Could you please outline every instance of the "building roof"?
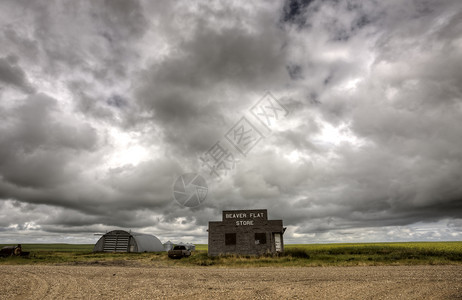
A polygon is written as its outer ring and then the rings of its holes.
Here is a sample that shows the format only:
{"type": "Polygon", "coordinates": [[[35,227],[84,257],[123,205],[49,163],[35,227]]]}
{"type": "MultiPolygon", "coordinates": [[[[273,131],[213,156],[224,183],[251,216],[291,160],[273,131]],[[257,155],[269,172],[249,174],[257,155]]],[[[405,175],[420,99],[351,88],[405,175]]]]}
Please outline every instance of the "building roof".
{"type": "Polygon", "coordinates": [[[98,241],[95,245],[94,251],[115,252],[153,252],[164,251],[164,247],[159,239],[153,235],[133,232],[129,232],[122,230],[113,230],[103,235],[98,241]]]}
{"type": "Polygon", "coordinates": [[[153,235],[147,234],[137,233],[131,232],[132,238],[133,236],[138,246],[138,252],[151,252],[164,251],[164,249],[163,245],[159,239],[153,235]]]}

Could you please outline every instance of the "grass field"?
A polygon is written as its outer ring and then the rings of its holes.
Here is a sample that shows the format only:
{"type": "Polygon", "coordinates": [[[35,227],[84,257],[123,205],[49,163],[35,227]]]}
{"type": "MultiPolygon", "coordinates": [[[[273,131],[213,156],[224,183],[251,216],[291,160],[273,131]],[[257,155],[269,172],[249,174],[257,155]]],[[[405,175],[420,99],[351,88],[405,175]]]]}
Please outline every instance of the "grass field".
{"type": "Polygon", "coordinates": [[[203,244],[196,245],[196,250],[190,258],[178,260],[172,260],[168,258],[165,252],[155,253],[92,253],[93,245],[57,244],[22,244],[23,251],[31,252],[28,257],[14,257],[0,258],[0,264],[131,264],[177,266],[216,266],[227,267],[284,266],[340,266],[373,265],[457,264],[462,264],[462,242],[411,242],[407,243],[317,244],[293,244],[285,245],[285,253],[279,256],[263,256],[259,257],[249,256],[228,255],[217,257],[207,257],[207,245],[203,244]]]}

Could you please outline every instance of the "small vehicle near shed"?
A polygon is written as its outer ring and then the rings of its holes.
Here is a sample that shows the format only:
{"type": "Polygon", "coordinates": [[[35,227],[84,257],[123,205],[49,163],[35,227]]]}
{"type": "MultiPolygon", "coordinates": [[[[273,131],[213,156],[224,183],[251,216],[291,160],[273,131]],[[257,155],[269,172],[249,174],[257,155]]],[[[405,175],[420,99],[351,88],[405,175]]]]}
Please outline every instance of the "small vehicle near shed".
{"type": "Polygon", "coordinates": [[[3,247],[0,251],[0,257],[17,256],[26,256],[30,253],[28,252],[23,252],[22,249],[21,244],[16,245],[18,246],[7,246],[3,247]]]}
{"type": "Polygon", "coordinates": [[[184,257],[188,257],[191,255],[191,251],[187,249],[184,245],[176,245],[178,246],[174,246],[173,249],[168,251],[168,257],[173,259],[177,258],[180,259],[184,257]]]}

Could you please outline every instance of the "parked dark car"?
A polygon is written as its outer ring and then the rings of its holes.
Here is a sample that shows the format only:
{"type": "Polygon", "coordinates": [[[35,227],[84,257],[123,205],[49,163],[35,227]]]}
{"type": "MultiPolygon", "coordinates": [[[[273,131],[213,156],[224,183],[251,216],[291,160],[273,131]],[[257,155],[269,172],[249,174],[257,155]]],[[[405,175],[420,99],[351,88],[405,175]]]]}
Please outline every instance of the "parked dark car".
{"type": "Polygon", "coordinates": [[[185,246],[179,245],[178,246],[174,246],[174,247],[172,250],[168,251],[168,257],[171,258],[177,258],[181,259],[183,257],[188,257],[191,255],[191,251],[188,250],[185,246]]]}
{"type": "Polygon", "coordinates": [[[17,256],[24,256],[29,254],[29,252],[23,252],[22,249],[21,244],[16,245],[18,246],[7,246],[3,247],[0,251],[0,257],[17,256]]]}

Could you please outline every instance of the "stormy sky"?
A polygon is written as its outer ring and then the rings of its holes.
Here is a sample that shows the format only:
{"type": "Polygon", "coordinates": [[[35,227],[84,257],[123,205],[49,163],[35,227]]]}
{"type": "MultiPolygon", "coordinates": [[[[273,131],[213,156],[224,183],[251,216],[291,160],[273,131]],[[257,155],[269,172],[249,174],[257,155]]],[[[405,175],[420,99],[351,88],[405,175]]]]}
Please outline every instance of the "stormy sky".
{"type": "Polygon", "coordinates": [[[207,221],[220,220],[222,209],[268,209],[270,219],[282,219],[287,229],[284,240],[289,243],[461,240],[462,221],[462,2],[458,0],[324,1],[46,1],[8,0],[0,2],[0,243],[39,242],[93,243],[100,237],[93,235],[117,228],[154,234],[162,240],[207,243],[207,221]],[[205,202],[194,208],[180,206],[173,198],[173,183],[183,173],[201,173],[210,187],[205,202]],[[202,159],[217,143],[233,154],[233,166],[216,176],[202,159]],[[260,135],[243,155],[225,138],[235,135],[243,119],[260,135]],[[268,128],[252,112],[252,107],[271,94],[280,109],[268,128]]]}

